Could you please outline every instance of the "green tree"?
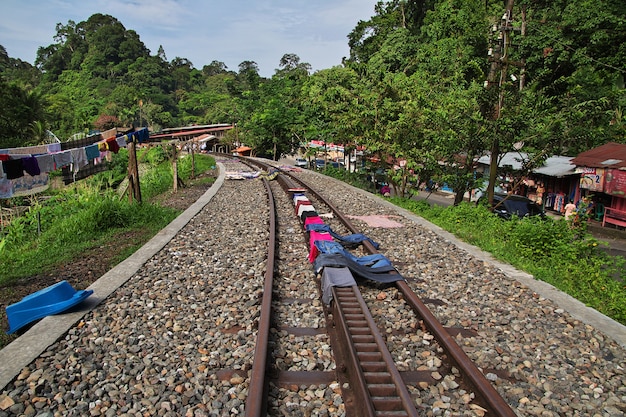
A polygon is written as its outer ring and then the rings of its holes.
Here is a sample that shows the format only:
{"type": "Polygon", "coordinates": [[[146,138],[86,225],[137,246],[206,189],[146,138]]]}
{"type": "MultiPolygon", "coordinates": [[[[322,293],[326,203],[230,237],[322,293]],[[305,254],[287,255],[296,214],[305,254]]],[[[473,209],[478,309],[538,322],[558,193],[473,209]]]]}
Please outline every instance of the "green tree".
{"type": "Polygon", "coordinates": [[[543,101],[547,106],[545,110],[554,115],[554,121],[559,127],[553,140],[564,154],[573,155],[602,144],[609,140],[624,141],[621,110],[624,102],[623,80],[626,72],[626,3],[607,0],[593,2],[582,0],[570,2],[562,1],[549,2],[528,0],[520,0],[519,5],[525,9],[527,14],[527,35],[520,39],[521,54],[525,59],[525,71],[528,87],[534,94],[546,97],[543,101]]]}
{"type": "Polygon", "coordinates": [[[228,83],[233,81],[234,77],[231,73],[220,73],[204,77],[203,84],[195,87],[181,96],[178,105],[181,119],[185,124],[198,123],[202,124],[221,123],[236,123],[239,121],[237,108],[237,103],[229,93],[228,87],[228,83]]]}
{"type": "Polygon", "coordinates": [[[110,78],[119,77],[126,73],[130,64],[140,57],[147,57],[149,53],[146,47],[140,40],[136,32],[126,29],[118,20],[111,16],[97,13],[93,15],[85,22],[81,22],[78,26],[84,33],[88,45],[88,49],[81,66],[83,70],[88,72],[91,77],[110,78]]]}
{"type": "Polygon", "coordinates": [[[0,76],[4,78],[6,82],[17,84],[26,89],[33,89],[39,84],[41,77],[40,71],[29,63],[22,60],[9,57],[4,47],[0,44],[0,76]]]}
{"type": "Polygon", "coordinates": [[[387,2],[379,1],[375,6],[375,14],[368,21],[359,21],[357,25],[348,36],[348,45],[350,49],[350,56],[346,62],[353,64],[365,64],[382,46],[389,36],[393,34],[396,29],[402,28],[408,30],[412,34],[418,34],[427,13],[435,7],[437,0],[392,0],[387,2]]]}
{"type": "Polygon", "coordinates": [[[51,130],[58,132],[57,136],[68,137],[75,133],[82,132],[87,132],[93,127],[93,123],[106,103],[105,96],[98,93],[96,87],[100,86],[99,80],[92,80],[87,72],[70,70],[65,70],[60,76],[58,82],[53,83],[46,96],[51,104],[49,108],[51,130]]]}
{"type": "Polygon", "coordinates": [[[486,54],[487,44],[486,28],[490,26],[484,7],[472,1],[437,1],[419,8],[415,2],[391,2],[384,7],[376,7],[380,15],[371,20],[378,25],[375,33],[377,49],[370,52],[367,62],[358,64],[359,71],[369,93],[361,96],[367,104],[362,107],[361,117],[369,133],[362,141],[368,151],[379,156],[383,163],[388,163],[388,177],[402,195],[417,183],[433,179],[450,184],[457,193],[457,199],[461,199],[465,191],[473,182],[472,159],[484,149],[486,136],[479,98],[487,66],[486,54]]]}
{"type": "Polygon", "coordinates": [[[45,47],[40,47],[37,52],[37,57],[35,63],[43,72],[46,80],[50,82],[55,82],[64,70],[79,70],[88,50],[88,46],[83,29],[73,21],[69,20],[67,26],[57,22],[56,28],[55,43],[45,47]]]}
{"type": "Polygon", "coordinates": [[[354,150],[357,144],[360,144],[368,133],[368,129],[371,123],[366,105],[368,98],[371,94],[361,82],[357,73],[352,68],[334,67],[316,72],[308,78],[302,89],[302,103],[304,119],[303,130],[300,134],[302,144],[312,139],[343,144],[346,148],[354,150]]]}
{"type": "Polygon", "coordinates": [[[0,106],[3,110],[0,114],[0,148],[15,147],[24,146],[30,144],[34,144],[38,142],[38,138],[33,137],[31,126],[36,125],[41,125],[45,126],[45,100],[40,94],[35,91],[28,91],[15,84],[4,81],[3,77],[0,77],[0,106]]]}
{"type": "Polygon", "coordinates": [[[232,92],[236,94],[243,94],[246,92],[254,92],[259,89],[262,83],[262,78],[259,74],[258,64],[253,61],[244,61],[239,64],[239,71],[236,78],[237,84],[236,88],[232,92]]]}
{"type": "Polygon", "coordinates": [[[219,61],[215,60],[209,64],[204,66],[202,69],[203,74],[208,77],[216,75],[223,74],[228,72],[228,69],[224,62],[219,61]]]}
{"type": "Polygon", "coordinates": [[[302,121],[301,89],[308,76],[309,64],[300,62],[299,56],[293,54],[285,54],[280,62],[280,67],[271,79],[263,83],[257,91],[258,97],[255,108],[248,121],[243,125],[246,132],[246,142],[256,150],[257,154],[277,160],[283,155],[292,153],[299,145],[300,140],[297,132],[303,130],[300,126],[302,121]]]}
{"type": "Polygon", "coordinates": [[[484,118],[478,98],[483,87],[479,84],[474,83],[460,88],[450,88],[435,97],[435,107],[429,118],[430,125],[429,129],[430,148],[434,153],[437,160],[446,162],[446,169],[439,175],[439,181],[448,185],[455,193],[454,205],[461,203],[466,192],[482,185],[482,179],[475,177],[474,168],[474,161],[483,154],[484,150],[488,147],[490,136],[488,132],[491,127],[489,121],[484,118]]]}

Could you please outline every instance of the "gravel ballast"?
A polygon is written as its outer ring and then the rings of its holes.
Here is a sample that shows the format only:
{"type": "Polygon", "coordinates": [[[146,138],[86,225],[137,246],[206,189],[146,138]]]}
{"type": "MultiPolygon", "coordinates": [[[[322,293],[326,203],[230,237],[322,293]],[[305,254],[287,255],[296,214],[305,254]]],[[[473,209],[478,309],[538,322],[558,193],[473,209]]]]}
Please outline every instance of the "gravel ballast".
{"type": "MultiPolygon", "coordinates": [[[[79,318],[62,336],[13,376],[0,393],[0,416],[147,416],[216,416],[243,415],[265,271],[268,215],[264,186],[259,179],[219,181],[213,197],[168,241],[136,269],[121,286],[79,318]]],[[[349,216],[360,231],[380,243],[380,252],[389,258],[421,298],[439,300],[428,307],[445,326],[467,329],[471,332],[455,339],[487,376],[519,416],[626,416],[626,347],[618,342],[625,336],[602,331],[568,310],[567,298],[559,293],[556,301],[518,279],[524,275],[505,267],[427,223],[389,205],[386,201],[305,169],[299,174],[349,216]],[[364,216],[386,216],[402,226],[394,228],[369,226],[364,216]]],[[[386,340],[401,370],[437,369],[437,360],[424,353],[432,342],[399,303],[395,290],[388,288],[368,298],[374,316],[385,321],[390,329],[386,340]]],[[[480,408],[457,408],[453,397],[464,397],[451,374],[415,392],[417,406],[427,415],[481,415],[480,408]]],[[[284,394],[292,403],[304,407],[301,415],[341,415],[336,395],[341,389],[334,383],[284,394]]],[[[296,318],[299,309],[285,309],[284,322],[320,326],[322,318],[307,313],[320,310],[316,304],[300,309],[308,315],[296,318]]],[[[285,334],[280,340],[281,355],[288,356],[290,339],[301,358],[310,345],[285,334]]],[[[236,162],[220,160],[220,166],[227,171],[245,169],[236,162]]],[[[311,358],[328,356],[316,346],[311,358]]],[[[321,359],[323,365],[332,369],[331,359],[321,359]]],[[[607,329],[625,329],[612,323],[607,329]]],[[[289,245],[300,244],[296,236],[289,245]]],[[[294,253],[307,253],[293,248],[294,253]]]]}

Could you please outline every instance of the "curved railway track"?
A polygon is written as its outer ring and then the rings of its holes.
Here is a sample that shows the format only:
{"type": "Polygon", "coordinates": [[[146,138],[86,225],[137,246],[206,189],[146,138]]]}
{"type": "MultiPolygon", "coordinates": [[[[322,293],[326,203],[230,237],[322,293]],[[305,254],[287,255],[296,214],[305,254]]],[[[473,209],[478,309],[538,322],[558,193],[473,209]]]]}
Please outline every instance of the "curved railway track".
{"type": "MultiPolygon", "coordinates": [[[[0,417],[28,415],[221,416],[245,415],[298,416],[348,416],[377,415],[464,416],[515,415],[493,390],[495,386],[518,415],[622,415],[624,387],[624,350],[602,334],[505,274],[495,271],[489,262],[429,229],[379,199],[309,171],[280,173],[274,181],[225,181],[231,173],[247,179],[259,174],[259,165],[247,166],[230,158],[219,158],[221,172],[216,186],[140,250],[93,283],[94,297],[81,311],[45,318],[0,352],[0,417]],[[375,272],[386,277],[385,282],[354,277],[364,271],[345,273],[345,265],[323,252],[310,263],[312,228],[307,236],[302,220],[316,210],[322,225],[343,238],[358,233],[349,220],[381,243],[380,254],[366,241],[348,251],[359,260],[395,263],[375,272]],[[395,221],[396,226],[369,223],[371,219],[395,221]],[[339,285],[326,285],[339,274],[347,280],[339,285]],[[314,187],[295,194],[293,189],[304,188],[301,178],[314,187]],[[443,327],[430,315],[429,309],[449,327],[443,327]],[[346,214],[332,212],[333,204],[346,214]]],[[[314,246],[322,252],[332,246],[329,242],[314,246]]]]}
{"type": "MultiPolygon", "coordinates": [[[[328,304],[324,303],[324,312],[336,364],[335,377],[315,375],[320,371],[302,371],[283,375],[271,361],[270,346],[272,327],[272,298],[274,293],[275,248],[280,247],[278,227],[275,215],[270,217],[270,240],[268,244],[268,259],[263,298],[259,322],[258,339],[252,368],[246,408],[246,416],[267,416],[268,387],[273,384],[307,384],[313,382],[341,381],[341,394],[347,416],[422,416],[426,410],[417,408],[412,398],[410,388],[424,387],[434,382],[429,373],[399,371],[385,342],[385,338],[369,309],[358,285],[331,286],[332,301],[328,304]]],[[[515,416],[514,412],[477,367],[462,350],[449,332],[434,316],[394,268],[385,274],[388,285],[395,285],[419,323],[420,328],[427,331],[441,348],[440,373],[458,373],[464,387],[474,395],[471,406],[479,415],[515,416]]],[[[337,210],[330,202],[300,179],[282,171],[276,178],[282,189],[294,203],[294,216],[302,223],[307,219],[305,207],[316,213],[323,207],[323,211],[332,213],[330,229],[337,234],[337,230],[353,235],[360,234],[346,216],[337,210]]],[[[325,292],[325,284],[339,276],[352,275],[348,267],[323,266],[316,269],[320,296],[325,292]]],[[[245,159],[246,164],[271,172],[278,172],[277,168],[253,159],[245,159]]],[[[361,243],[365,252],[371,256],[379,253],[372,241],[365,239],[361,243]]],[[[271,212],[275,212],[275,190],[265,181],[271,212]]],[[[310,240],[316,239],[301,225],[305,238],[303,244],[309,241],[310,250],[316,251],[310,240]]],[[[372,285],[365,284],[365,291],[372,291],[372,285]]]]}

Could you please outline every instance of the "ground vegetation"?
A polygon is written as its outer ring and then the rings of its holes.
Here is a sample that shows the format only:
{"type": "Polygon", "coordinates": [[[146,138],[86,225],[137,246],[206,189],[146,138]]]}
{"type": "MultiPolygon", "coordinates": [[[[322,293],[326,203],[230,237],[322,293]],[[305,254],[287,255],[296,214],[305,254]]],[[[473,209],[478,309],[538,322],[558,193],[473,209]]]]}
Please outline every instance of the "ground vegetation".
{"type": "MultiPolygon", "coordinates": [[[[145,155],[142,151],[141,180],[143,203],[132,202],[119,192],[125,188],[123,181],[111,180],[116,176],[115,169],[97,174],[88,180],[34,197],[12,201],[27,208],[23,215],[13,221],[8,228],[2,229],[6,233],[0,241],[0,257],[3,263],[0,278],[0,347],[14,339],[16,335],[5,335],[8,325],[5,314],[6,306],[19,301],[25,296],[65,279],[77,289],[84,289],[144,244],[183,211],[196,201],[211,185],[216,177],[215,162],[213,158],[202,155],[196,155],[195,177],[191,176],[191,157],[182,155],[179,159],[178,170],[183,185],[174,192],[171,160],[165,157],[161,148],[151,148],[145,155]],[[109,187],[110,183],[118,183],[116,188],[109,187]]],[[[120,152],[119,159],[125,161],[124,154],[120,152]]]]}

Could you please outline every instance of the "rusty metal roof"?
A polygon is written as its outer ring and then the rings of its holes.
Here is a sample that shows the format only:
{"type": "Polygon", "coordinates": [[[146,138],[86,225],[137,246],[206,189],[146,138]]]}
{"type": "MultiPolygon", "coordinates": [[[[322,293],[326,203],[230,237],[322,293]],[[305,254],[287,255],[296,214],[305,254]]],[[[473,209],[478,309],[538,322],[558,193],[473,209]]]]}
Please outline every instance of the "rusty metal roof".
{"type": "Polygon", "coordinates": [[[162,133],[151,135],[151,139],[155,139],[174,138],[188,136],[197,136],[206,133],[222,131],[233,129],[233,125],[220,125],[216,127],[200,128],[193,130],[186,128],[181,131],[173,133],[162,133]]]}
{"type": "Polygon", "coordinates": [[[609,143],[579,154],[570,162],[574,165],[595,168],[603,168],[626,169],[626,144],[622,144],[611,142],[609,143]]]}

